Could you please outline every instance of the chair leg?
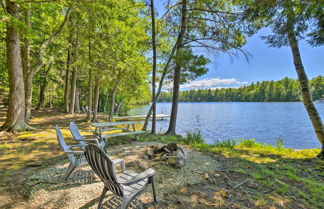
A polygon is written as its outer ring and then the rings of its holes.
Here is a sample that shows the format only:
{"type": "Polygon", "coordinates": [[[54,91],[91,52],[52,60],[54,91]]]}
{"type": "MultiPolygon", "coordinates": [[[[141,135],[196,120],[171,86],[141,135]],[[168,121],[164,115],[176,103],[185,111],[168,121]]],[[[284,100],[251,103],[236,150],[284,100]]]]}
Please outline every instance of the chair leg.
{"type": "Polygon", "coordinates": [[[127,198],[126,200],[123,196],[122,202],[121,209],[126,209],[127,208],[129,204],[131,199],[127,198]]]}
{"type": "Polygon", "coordinates": [[[65,180],[67,180],[69,177],[73,172],[75,170],[76,166],[72,164],[70,164],[67,171],[65,180]]]}
{"type": "Polygon", "coordinates": [[[105,195],[107,192],[108,191],[106,187],[104,185],[104,187],[99,200],[98,209],[101,209],[103,200],[104,200],[105,195]]]}
{"type": "Polygon", "coordinates": [[[150,176],[150,181],[152,185],[153,195],[154,201],[156,204],[157,200],[157,195],[155,181],[154,176],[152,176],[151,178],[150,176]]]}

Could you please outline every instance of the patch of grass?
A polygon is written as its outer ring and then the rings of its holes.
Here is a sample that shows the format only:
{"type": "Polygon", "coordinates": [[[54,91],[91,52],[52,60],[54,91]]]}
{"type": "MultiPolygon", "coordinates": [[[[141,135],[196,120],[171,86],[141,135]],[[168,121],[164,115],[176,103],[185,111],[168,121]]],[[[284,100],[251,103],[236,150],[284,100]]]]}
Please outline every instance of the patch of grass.
{"type": "Polygon", "coordinates": [[[212,145],[218,147],[230,148],[234,148],[236,146],[237,142],[237,141],[232,139],[228,139],[228,140],[221,141],[217,141],[212,145]]]}
{"type": "Polygon", "coordinates": [[[204,139],[201,133],[201,131],[197,130],[191,132],[189,132],[191,131],[187,132],[186,138],[185,136],[184,141],[185,144],[189,144],[193,145],[200,144],[204,143],[204,139]]]}

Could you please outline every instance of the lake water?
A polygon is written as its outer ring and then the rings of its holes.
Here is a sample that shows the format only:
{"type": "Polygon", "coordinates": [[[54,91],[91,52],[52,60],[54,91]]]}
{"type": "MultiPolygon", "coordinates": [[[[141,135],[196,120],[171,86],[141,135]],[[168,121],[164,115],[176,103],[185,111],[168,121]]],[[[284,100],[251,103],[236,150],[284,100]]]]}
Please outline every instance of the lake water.
{"type": "MultiPolygon", "coordinates": [[[[298,102],[286,103],[265,103],[225,102],[223,103],[219,102],[201,103],[179,103],[178,117],[176,130],[177,134],[186,135],[186,132],[198,129],[200,130],[207,143],[211,144],[217,140],[238,139],[249,139],[253,138],[258,142],[263,142],[275,145],[277,137],[284,140],[284,146],[297,149],[310,148],[321,148],[320,144],[317,140],[310,121],[302,103],[298,102]]],[[[157,103],[157,113],[171,114],[171,103],[157,103]]],[[[157,132],[163,133],[168,129],[169,120],[157,121],[157,132]]],[[[128,112],[132,115],[137,114],[143,114],[148,111],[149,105],[145,106],[139,106],[128,112]]],[[[323,120],[324,118],[324,103],[316,103],[317,108],[323,120]]]]}

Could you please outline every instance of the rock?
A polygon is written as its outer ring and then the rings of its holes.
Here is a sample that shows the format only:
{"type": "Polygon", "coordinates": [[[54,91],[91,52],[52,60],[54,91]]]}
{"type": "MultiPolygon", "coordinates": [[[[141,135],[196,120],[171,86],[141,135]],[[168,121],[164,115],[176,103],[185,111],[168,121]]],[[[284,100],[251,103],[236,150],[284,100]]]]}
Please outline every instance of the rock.
{"type": "Polygon", "coordinates": [[[165,153],[158,153],[160,154],[155,154],[153,158],[153,160],[160,160],[162,155],[165,153]]]}
{"type": "Polygon", "coordinates": [[[178,148],[177,144],[173,142],[172,142],[168,144],[167,143],[167,148],[172,152],[177,150],[178,148]]]}
{"type": "Polygon", "coordinates": [[[204,174],[204,179],[208,180],[209,178],[209,176],[207,172],[204,174]]]}
{"type": "Polygon", "coordinates": [[[178,151],[179,150],[182,152],[183,156],[184,159],[187,160],[187,157],[188,155],[185,149],[181,147],[178,147],[178,151]]]}
{"type": "Polygon", "coordinates": [[[220,177],[220,174],[216,173],[214,173],[215,178],[216,177],[220,177]]]}
{"type": "Polygon", "coordinates": [[[161,157],[160,159],[163,161],[166,161],[168,158],[168,154],[166,153],[164,153],[161,157]]]}
{"type": "Polygon", "coordinates": [[[228,191],[224,190],[225,189],[221,189],[219,192],[223,197],[228,198],[229,194],[228,191]]]}
{"type": "Polygon", "coordinates": [[[154,153],[152,149],[147,149],[146,151],[146,155],[150,157],[151,159],[154,155],[154,153]]]}

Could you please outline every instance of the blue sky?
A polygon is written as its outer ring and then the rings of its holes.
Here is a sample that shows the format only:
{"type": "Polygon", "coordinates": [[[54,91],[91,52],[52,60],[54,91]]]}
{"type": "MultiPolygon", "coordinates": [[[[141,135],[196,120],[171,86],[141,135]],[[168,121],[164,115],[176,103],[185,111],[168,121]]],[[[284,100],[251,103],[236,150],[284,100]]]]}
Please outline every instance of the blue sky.
{"type": "MultiPolygon", "coordinates": [[[[234,87],[243,85],[247,85],[253,82],[267,80],[279,80],[285,77],[297,78],[293,63],[291,52],[289,47],[277,48],[268,47],[264,41],[259,36],[271,34],[269,29],[263,29],[253,36],[248,38],[247,43],[243,48],[251,54],[250,60],[248,63],[242,54],[237,58],[232,59],[227,55],[222,54],[215,56],[210,54],[209,57],[212,61],[208,66],[209,72],[197,80],[182,86],[182,89],[203,88],[211,88],[234,87]]],[[[304,41],[300,41],[300,49],[302,58],[306,72],[310,79],[319,75],[324,75],[324,47],[311,47],[304,41]]],[[[160,16],[163,12],[162,1],[155,1],[156,7],[160,16]]]]}
{"type": "MultiPolygon", "coordinates": [[[[228,55],[210,56],[212,63],[208,65],[209,72],[197,80],[204,80],[212,78],[227,79],[234,79],[242,84],[265,80],[279,80],[285,77],[296,78],[297,77],[293,63],[292,55],[289,47],[277,48],[268,47],[260,37],[263,35],[269,34],[270,30],[264,29],[248,39],[247,44],[242,48],[251,54],[250,60],[248,63],[242,55],[232,61],[228,55]]],[[[311,47],[304,41],[300,41],[300,49],[302,58],[306,72],[310,79],[319,75],[324,75],[324,47],[311,47]]]]}

